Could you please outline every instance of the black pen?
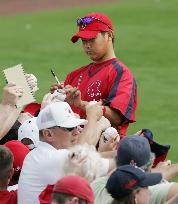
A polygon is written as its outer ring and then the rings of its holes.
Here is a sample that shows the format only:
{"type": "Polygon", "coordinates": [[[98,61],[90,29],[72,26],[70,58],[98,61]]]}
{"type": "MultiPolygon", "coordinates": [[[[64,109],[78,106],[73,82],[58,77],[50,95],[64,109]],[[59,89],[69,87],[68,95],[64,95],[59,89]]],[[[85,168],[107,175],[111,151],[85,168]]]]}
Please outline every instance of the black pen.
{"type": "Polygon", "coordinates": [[[54,77],[59,85],[60,84],[61,84],[58,78],[55,74],[53,70],[51,68],[51,72],[54,77]]]}

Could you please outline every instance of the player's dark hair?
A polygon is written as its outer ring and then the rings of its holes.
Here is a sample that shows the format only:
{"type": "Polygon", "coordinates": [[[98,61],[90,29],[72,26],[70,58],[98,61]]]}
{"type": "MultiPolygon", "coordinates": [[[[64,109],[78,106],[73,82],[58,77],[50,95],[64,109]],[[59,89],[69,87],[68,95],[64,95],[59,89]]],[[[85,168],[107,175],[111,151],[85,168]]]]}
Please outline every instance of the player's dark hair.
{"type": "MultiPolygon", "coordinates": [[[[105,31],[102,31],[101,33],[104,37],[106,33],[109,33],[105,31]]],[[[114,47],[114,45],[115,37],[113,33],[113,36],[112,41],[114,47]]]]}

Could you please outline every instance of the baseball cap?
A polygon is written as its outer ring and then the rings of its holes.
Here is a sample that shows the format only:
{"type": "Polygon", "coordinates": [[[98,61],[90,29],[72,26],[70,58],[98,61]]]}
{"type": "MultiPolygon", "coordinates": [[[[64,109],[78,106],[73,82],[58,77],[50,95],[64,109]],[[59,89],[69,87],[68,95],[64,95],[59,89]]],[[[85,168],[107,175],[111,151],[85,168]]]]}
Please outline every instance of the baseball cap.
{"type": "Polygon", "coordinates": [[[43,109],[40,112],[37,118],[37,125],[39,130],[40,130],[57,126],[68,128],[71,128],[76,127],[80,125],[85,125],[87,122],[87,120],[77,118],[71,108],[68,103],[64,102],[55,102],[57,103],[52,103],[48,105],[43,109]]]}
{"type": "Polygon", "coordinates": [[[22,169],[23,162],[26,156],[30,151],[26,146],[19,141],[17,140],[12,140],[7,142],[3,145],[6,147],[11,151],[14,157],[13,167],[17,173],[19,171],[22,169]]]}
{"type": "Polygon", "coordinates": [[[150,145],[151,151],[152,152],[154,153],[156,158],[155,158],[153,166],[154,167],[161,161],[165,161],[166,158],[170,148],[170,145],[164,145],[160,144],[155,141],[154,142],[153,135],[153,134],[151,130],[146,128],[142,129],[140,137],[141,136],[143,135],[148,141],[150,145]]]}
{"type": "Polygon", "coordinates": [[[79,176],[75,175],[68,175],[59,180],[55,185],[53,189],[53,192],[59,192],[71,195],[76,196],[82,199],[87,201],[87,204],[94,204],[94,194],[92,189],[89,184],[87,180],[79,176]]]}
{"type": "Polygon", "coordinates": [[[161,181],[162,177],[161,173],[147,173],[145,172],[141,169],[136,166],[130,165],[124,165],[122,166],[121,166],[114,172],[112,174],[109,178],[107,182],[106,187],[107,191],[111,194],[112,197],[116,199],[120,199],[128,195],[134,190],[140,187],[146,187],[158,184],[161,181]]]}
{"type": "Polygon", "coordinates": [[[29,104],[25,107],[23,111],[26,112],[30,113],[32,116],[37,116],[40,110],[41,106],[41,104],[35,103],[31,103],[29,104]]]}
{"type": "Polygon", "coordinates": [[[51,204],[52,202],[52,194],[54,186],[55,185],[47,185],[47,187],[40,193],[39,198],[40,204],[51,204]]]}
{"type": "Polygon", "coordinates": [[[132,136],[128,136],[122,139],[120,142],[118,147],[116,160],[118,166],[130,164],[131,161],[133,160],[135,164],[139,167],[140,167],[146,164],[150,159],[151,151],[150,146],[147,139],[146,138],[134,135],[132,136]]]}
{"type": "Polygon", "coordinates": [[[81,18],[77,19],[77,25],[79,26],[79,30],[71,39],[71,40],[73,43],[77,42],[79,38],[88,39],[95,38],[99,32],[113,30],[113,26],[111,21],[105,14],[99,13],[90,13],[81,18]]]}
{"type": "Polygon", "coordinates": [[[39,140],[39,130],[36,123],[37,117],[33,117],[33,118],[27,120],[19,127],[18,132],[18,140],[20,141],[25,138],[27,138],[31,139],[35,146],[36,148],[37,146],[37,144],[39,140]]]}

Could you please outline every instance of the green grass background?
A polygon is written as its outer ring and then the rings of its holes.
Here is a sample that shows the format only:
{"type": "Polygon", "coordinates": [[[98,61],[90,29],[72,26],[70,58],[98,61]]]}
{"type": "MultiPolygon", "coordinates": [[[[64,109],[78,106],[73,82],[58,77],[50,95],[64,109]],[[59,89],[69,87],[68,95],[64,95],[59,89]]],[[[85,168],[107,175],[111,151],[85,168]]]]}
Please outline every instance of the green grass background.
{"type": "MultiPolygon", "coordinates": [[[[113,21],[115,28],[116,37],[115,46],[116,55],[131,69],[138,83],[139,99],[139,105],[137,111],[137,123],[130,125],[128,133],[133,133],[142,128],[150,128],[154,134],[155,140],[163,144],[171,144],[171,149],[169,157],[173,162],[178,162],[177,145],[178,147],[178,61],[177,57],[178,51],[178,0],[127,0],[116,3],[107,3],[93,7],[81,8],[74,8],[63,10],[58,10],[45,12],[41,12],[11,16],[0,17],[0,70],[22,62],[26,72],[35,74],[38,78],[40,90],[37,94],[37,100],[40,102],[44,94],[48,91],[50,86],[54,81],[49,70],[53,68],[61,80],[64,80],[67,73],[76,68],[89,62],[89,60],[83,53],[80,43],[72,44],[70,40],[72,35],[76,30],[75,19],[91,11],[97,11],[106,13],[113,21]]],[[[0,76],[0,90],[5,85],[5,81],[1,73],[0,76]]]]}

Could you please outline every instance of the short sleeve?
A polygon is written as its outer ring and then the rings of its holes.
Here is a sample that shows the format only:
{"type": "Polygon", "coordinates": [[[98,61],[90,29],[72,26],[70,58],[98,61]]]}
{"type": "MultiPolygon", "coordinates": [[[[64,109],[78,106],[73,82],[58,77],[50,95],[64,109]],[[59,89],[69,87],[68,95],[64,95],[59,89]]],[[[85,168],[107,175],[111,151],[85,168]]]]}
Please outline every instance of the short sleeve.
{"type": "Polygon", "coordinates": [[[111,76],[109,80],[109,84],[111,84],[110,91],[108,96],[107,101],[109,104],[109,106],[121,112],[123,116],[125,116],[130,122],[135,121],[135,112],[137,105],[137,85],[135,80],[132,74],[128,68],[116,62],[113,62],[113,74],[111,74],[111,76]]]}
{"type": "Polygon", "coordinates": [[[162,183],[152,186],[149,187],[150,193],[151,191],[150,202],[148,203],[153,204],[159,204],[166,203],[167,196],[170,189],[175,183],[171,182],[172,183],[166,182],[168,183],[162,183]]]}

